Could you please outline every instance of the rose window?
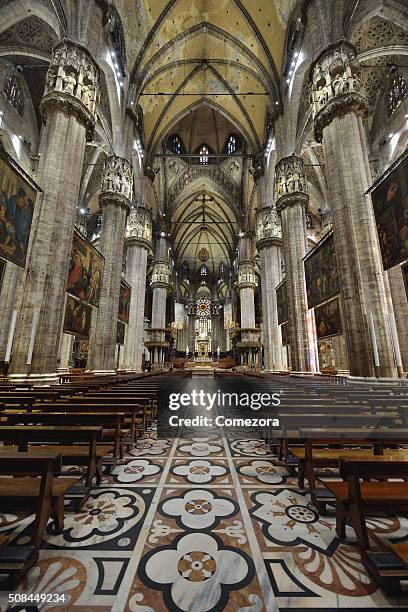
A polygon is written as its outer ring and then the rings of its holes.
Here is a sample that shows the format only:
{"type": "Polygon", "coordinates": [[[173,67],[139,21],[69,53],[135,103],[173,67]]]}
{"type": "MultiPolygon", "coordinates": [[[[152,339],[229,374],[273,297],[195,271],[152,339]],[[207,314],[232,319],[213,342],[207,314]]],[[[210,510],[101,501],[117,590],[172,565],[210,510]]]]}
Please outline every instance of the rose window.
{"type": "Polygon", "coordinates": [[[210,317],[211,313],[211,304],[210,300],[202,298],[203,299],[199,299],[196,303],[196,313],[198,318],[202,319],[206,319],[210,317]]]}

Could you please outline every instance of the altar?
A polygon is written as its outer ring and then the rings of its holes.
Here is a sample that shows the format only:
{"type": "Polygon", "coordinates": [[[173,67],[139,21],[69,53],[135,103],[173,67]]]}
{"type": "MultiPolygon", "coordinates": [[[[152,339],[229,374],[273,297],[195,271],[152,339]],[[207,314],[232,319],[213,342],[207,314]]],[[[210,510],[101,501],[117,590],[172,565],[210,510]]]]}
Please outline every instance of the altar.
{"type": "Polygon", "coordinates": [[[210,339],[206,333],[204,332],[203,332],[198,335],[197,340],[197,348],[198,358],[200,359],[204,359],[208,358],[209,354],[210,346],[210,339]]]}
{"type": "Polygon", "coordinates": [[[198,339],[197,343],[198,349],[198,357],[201,358],[208,358],[209,348],[209,340],[204,340],[198,339]]]}

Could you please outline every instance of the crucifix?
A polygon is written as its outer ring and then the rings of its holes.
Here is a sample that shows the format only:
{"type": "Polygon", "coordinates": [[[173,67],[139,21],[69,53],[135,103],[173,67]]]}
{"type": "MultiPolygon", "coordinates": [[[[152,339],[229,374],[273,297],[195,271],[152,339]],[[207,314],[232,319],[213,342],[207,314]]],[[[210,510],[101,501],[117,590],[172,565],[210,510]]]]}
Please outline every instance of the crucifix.
{"type": "Polygon", "coordinates": [[[208,203],[213,202],[214,200],[211,196],[207,196],[205,192],[204,192],[201,197],[197,198],[196,197],[196,201],[201,203],[202,205],[202,212],[203,216],[202,218],[202,222],[205,226],[206,221],[205,218],[205,204],[208,203]]]}

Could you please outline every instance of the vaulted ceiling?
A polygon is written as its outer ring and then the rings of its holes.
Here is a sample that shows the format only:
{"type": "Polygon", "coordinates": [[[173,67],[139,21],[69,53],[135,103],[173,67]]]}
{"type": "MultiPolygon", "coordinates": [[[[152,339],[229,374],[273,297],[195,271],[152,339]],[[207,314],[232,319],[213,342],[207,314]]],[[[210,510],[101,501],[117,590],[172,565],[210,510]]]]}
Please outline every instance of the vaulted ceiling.
{"type": "Polygon", "coordinates": [[[233,122],[245,138],[253,153],[258,152],[263,144],[266,113],[269,106],[279,101],[278,82],[283,60],[287,11],[293,4],[293,0],[278,0],[266,2],[262,0],[139,0],[134,25],[145,42],[139,49],[131,40],[127,45],[128,55],[132,55],[133,102],[141,106],[144,116],[145,142],[148,155],[153,153],[163,138],[177,121],[191,110],[205,104],[233,122]]]}

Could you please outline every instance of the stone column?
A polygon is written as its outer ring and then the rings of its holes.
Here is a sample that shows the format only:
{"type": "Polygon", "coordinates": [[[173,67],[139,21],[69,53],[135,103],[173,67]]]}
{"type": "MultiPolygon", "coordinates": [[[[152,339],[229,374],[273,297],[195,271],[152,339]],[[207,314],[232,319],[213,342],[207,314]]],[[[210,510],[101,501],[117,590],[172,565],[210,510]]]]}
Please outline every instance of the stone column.
{"type": "Polygon", "coordinates": [[[256,214],[256,227],[257,249],[260,254],[262,305],[264,340],[265,370],[278,371],[283,370],[282,340],[278,322],[276,292],[276,286],[281,282],[281,265],[282,233],[280,220],[275,207],[259,209],[256,214]]]}
{"type": "Polygon", "coordinates": [[[190,350],[190,358],[194,358],[195,346],[195,306],[194,301],[190,301],[187,306],[188,319],[187,338],[187,344],[190,350]]]}
{"type": "Polygon", "coordinates": [[[253,264],[250,258],[250,245],[248,236],[241,239],[240,252],[240,261],[238,269],[237,282],[237,286],[239,290],[241,319],[240,323],[241,331],[241,341],[236,345],[241,354],[241,364],[251,366],[255,365],[256,357],[261,347],[260,338],[260,330],[255,327],[255,289],[257,285],[256,277],[253,264]]]}
{"type": "Polygon", "coordinates": [[[219,345],[221,350],[220,326],[220,310],[219,308],[220,304],[217,300],[212,305],[211,323],[212,343],[212,351],[216,356],[216,350],[219,345]]]}
{"type": "Polygon", "coordinates": [[[60,345],[59,350],[59,365],[58,372],[68,372],[69,368],[72,351],[72,347],[74,339],[73,335],[63,333],[61,337],[60,345]]]}
{"type": "Polygon", "coordinates": [[[6,355],[12,323],[15,318],[18,311],[18,292],[17,290],[18,284],[22,282],[24,271],[19,267],[11,262],[7,262],[2,283],[0,299],[0,361],[4,361],[6,355]]]}
{"type": "Polygon", "coordinates": [[[370,197],[365,194],[370,186],[371,180],[364,125],[361,120],[367,112],[367,101],[361,90],[360,69],[354,46],[343,40],[326,47],[312,66],[312,92],[315,140],[323,143],[325,155],[329,197],[344,308],[344,325],[349,354],[351,374],[355,376],[396,376],[387,312],[387,307],[382,268],[374,216],[370,197]],[[378,348],[379,364],[375,365],[374,343],[378,348]]]}
{"type": "Polygon", "coordinates": [[[398,335],[403,368],[406,373],[408,370],[408,335],[407,331],[408,313],[408,301],[401,270],[401,266],[397,265],[387,271],[395,317],[395,321],[398,335]]]}
{"type": "Polygon", "coordinates": [[[276,178],[275,182],[277,202],[276,206],[281,218],[282,230],[282,238],[289,316],[291,367],[293,371],[308,372],[312,370],[311,364],[312,348],[309,336],[307,317],[307,303],[303,259],[306,253],[306,243],[304,222],[306,209],[309,201],[306,191],[306,181],[302,159],[295,156],[280,159],[276,167],[276,178]]]}
{"type": "Polygon", "coordinates": [[[96,372],[113,372],[116,367],[116,341],[120,288],[123,261],[126,221],[130,209],[133,192],[133,172],[132,165],[127,159],[115,156],[111,156],[106,159],[102,179],[102,187],[99,199],[100,207],[102,211],[102,223],[99,249],[105,260],[99,303],[96,316],[96,321],[92,331],[92,339],[90,344],[89,369],[96,372]]]}
{"type": "Polygon", "coordinates": [[[44,191],[41,205],[36,209],[30,243],[21,310],[17,325],[10,372],[15,375],[25,376],[30,374],[39,378],[45,378],[55,374],[56,370],[63,315],[63,308],[83,162],[86,139],[92,137],[95,123],[99,86],[99,69],[87,49],[79,44],[69,40],[64,40],[55,46],[46,79],[46,91],[41,103],[40,109],[46,123],[43,131],[40,148],[41,156],[38,169],[38,182],[44,191]]]}
{"type": "MultiPolygon", "coordinates": [[[[151,286],[153,293],[151,323],[150,338],[146,345],[150,350],[152,357],[152,364],[158,367],[164,362],[166,351],[168,347],[168,343],[165,338],[166,326],[166,306],[167,294],[170,289],[170,269],[167,261],[155,261],[151,282],[151,286]]],[[[165,254],[168,250],[159,245],[159,254],[165,254]]]]}
{"type": "Polygon", "coordinates": [[[140,207],[131,209],[126,228],[126,274],[127,280],[132,289],[129,314],[129,321],[123,355],[123,369],[140,371],[141,367],[143,350],[145,292],[146,282],[147,255],[151,246],[152,232],[152,222],[151,213],[148,209],[140,207]]]}

